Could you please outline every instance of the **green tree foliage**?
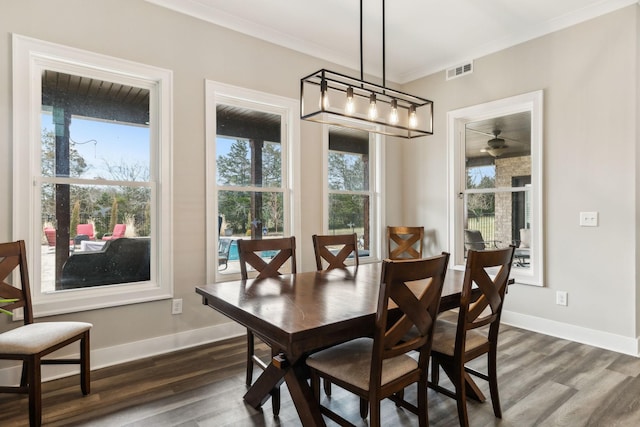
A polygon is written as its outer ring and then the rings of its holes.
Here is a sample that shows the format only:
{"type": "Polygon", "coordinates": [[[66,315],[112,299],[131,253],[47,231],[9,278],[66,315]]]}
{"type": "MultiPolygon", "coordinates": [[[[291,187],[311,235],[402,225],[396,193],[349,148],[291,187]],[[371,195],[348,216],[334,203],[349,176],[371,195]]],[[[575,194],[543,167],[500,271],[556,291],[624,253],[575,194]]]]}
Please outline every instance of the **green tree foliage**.
{"type": "MultiPolygon", "coordinates": [[[[249,141],[238,139],[232,143],[228,154],[218,156],[217,165],[218,183],[223,186],[231,187],[236,186],[251,186],[267,188],[280,188],[282,180],[281,159],[281,144],[265,142],[262,146],[262,182],[256,182],[255,178],[251,176],[251,147],[249,141]]],[[[251,192],[223,190],[218,193],[218,205],[219,213],[224,216],[227,224],[238,234],[243,234],[251,228],[251,192]]],[[[262,197],[262,210],[258,214],[262,218],[256,218],[265,226],[275,230],[282,229],[283,217],[283,209],[282,194],[278,192],[263,192],[262,197]]]]}
{"type": "Polygon", "coordinates": [[[114,197],[113,200],[110,213],[109,230],[114,230],[115,226],[118,222],[118,201],[116,197],[114,197]]]}
{"type": "MultiPolygon", "coordinates": [[[[368,190],[368,184],[367,167],[362,155],[342,152],[330,152],[328,157],[329,185],[330,189],[338,191],[342,190],[347,191],[364,191],[368,190]]],[[[366,196],[350,194],[334,194],[330,195],[330,205],[329,226],[330,230],[358,227],[364,226],[364,213],[366,196]]]]}
{"type": "Polygon", "coordinates": [[[80,223],[80,201],[78,200],[77,199],[73,206],[71,214],[70,225],[70,230],[71,236],[75,236],[78,224],[80,223]]]}
{"type": "MultiPolygon", "coordinates": [[[[492,193],[479,193],[469,194],[467,198],[467,209],[469,216],[478,217],[485,215],[493,215],[495,211],[495,193],[491,192],[492,193]]],[[[466,189],[491,189],[495,188],[495,176],[489,175],[484,171],[484,168],[467,168],[466,181],[466,189]]]]}
{"type": "MultiPolygon", "coordinates": [[[[41,170],[42,176],[49,177],[55,176],[55,133],[52,131],[42,130],[41,137],[41,170]]],[[[42,214],[44,220],[55,224],[54,218],[56,217],[55,186],[51,184],[42,184],[41,198],[42,214]]],[[[69,151],[69,169],[71,177],[80,177],[87,169],[87,165],[85,160],[77,151],[74,144],[72,143],[69,151]]],[[[77,186],[71,186],[71,199],[75,200],[81,197],[77,186]]],[[[71,233],[75,233],[75,228],[73,228],[71,233]]]]}

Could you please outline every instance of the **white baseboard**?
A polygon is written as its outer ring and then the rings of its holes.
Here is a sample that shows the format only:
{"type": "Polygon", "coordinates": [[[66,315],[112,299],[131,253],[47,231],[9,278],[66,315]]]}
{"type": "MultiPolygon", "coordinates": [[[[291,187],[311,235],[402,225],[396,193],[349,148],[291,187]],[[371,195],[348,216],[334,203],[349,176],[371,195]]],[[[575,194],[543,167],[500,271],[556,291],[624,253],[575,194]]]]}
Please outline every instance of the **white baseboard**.
{"type": "Polygon", "coordinates": [[[501,319],[502,323],[528,330],[601,348],[638,357],[640,353],[639,341],[638,338],[632,338],[609,333],[537,317],[509,311],[503,311],[501,319]]]}
{"type": "MultiPolygon", "coordinates": [[[[213,326],[124,344],[107,348],[91,350],[91,362],[92,370],[192,347],[239,336],[245,333],[246,329],[233,321],[213,326]]],[[[503,311],[501,319],[503,323],[516,327],[617,352],[636,356],[640,355],[638,339],[631,338],[536,317],[508,311],[503,311]]],[[[43,369],[43,382],[79,373],[77,365],[50,365],[43,369]]],[[[0,369],[0,384],[18,384],[22,367],[18,365],[0,369]]],[[[65,357],[78,357],[77,353],[65,357]]]]}
{"type": "MultiPolygon", "coordinates": [[[[209,327],[133,342],[107,348],[91,350],[91,369],[93,370],[147,357],[223,340],[244,334],[246,329],[234,321],[209,327]]],[[[78,365],[47,365],[42,370],[42,381],[47,381],[72,375],[79,373],[78,365]]],[[[21,365],[0,369],[0,384],[18,384],[21,373],[21,365]]],[[[64,356],[67,357],[78,357],[78,353],[64,356]]]]}

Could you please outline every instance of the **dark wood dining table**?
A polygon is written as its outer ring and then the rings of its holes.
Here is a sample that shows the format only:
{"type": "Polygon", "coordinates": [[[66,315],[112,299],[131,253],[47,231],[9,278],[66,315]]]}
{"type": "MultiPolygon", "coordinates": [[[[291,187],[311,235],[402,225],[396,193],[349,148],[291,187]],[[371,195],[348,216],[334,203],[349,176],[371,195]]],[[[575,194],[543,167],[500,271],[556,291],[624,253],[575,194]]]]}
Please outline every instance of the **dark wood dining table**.
{"type": "MultiPolygon", "coordinates": [[[[382,263],[372,263],[344,269],[304,272],[263,279],[253,279],[214,283],[196,287],[196,292],[201,295],[205,304],[249,329],[268,343],[277,355],[245,394],[244,399],[248,404],[257,409],[268,400],[271,391],[285,381],[303,426],[325,426],[324,420],[307,380],[306,355],[316,350],[362,336],[369,336],[373,333],[382,263]]],[[[447,273],[440,305],[441,311],[457,307],[463,282],[464,272],[450,269],[447,273]]],[[[472,380],[468,386],[475,389],[477,399],[484,401],[484,397],[472,380]]]]}

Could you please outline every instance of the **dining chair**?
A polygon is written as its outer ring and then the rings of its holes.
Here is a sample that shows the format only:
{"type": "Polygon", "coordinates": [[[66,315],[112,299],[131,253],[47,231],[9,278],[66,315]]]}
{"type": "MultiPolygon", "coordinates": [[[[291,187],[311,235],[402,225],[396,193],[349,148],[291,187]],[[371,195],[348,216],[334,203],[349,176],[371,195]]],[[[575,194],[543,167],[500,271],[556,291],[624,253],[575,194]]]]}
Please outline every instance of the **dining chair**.
{"type": "MultiPolygon", "coordinates": [[[[357,233],[352,234],[334,235],[313,235],[312,238],[316,262],[317,270],[330,270],[336,268],[346,268],[345,260],[351,255],[354,258],[353,265],[358,266],[359,262],[357,240],[357,233]],[[323,263],[327,263],[326,267],[323,263]]],[[[326,395],[331,396],[331,384],[328,379],[323,382],[326,395]]]]}
{"type": "Polygon", "coordinates": [[[332,235],[313,235],[312,238],[316,262],[317,270],[330,270],[336,268],[345,268],[347,258],[353,257],[353,265],[359,265],[357,238],[357,233],[352,234],[332,235]],[[322,265],[327,262],[327,265],[322,265]]]}
{"type": "MultiPolygon", "coordinates": [[[[420,426],[428,426],[427,399],[427,369],[435,322],[438,311],[449,255],[444,253],[436,257],[416,260],[383,260],[373,338],[367,337],[358,338],[311,354],[306,361],[310,371],[311,385],[315,397],[320,404],[319,380],[324,379],[353,393],[369,403],[369,426],[374,427],[380,426],[380,401],[388,397],[398,405],[418,415],[420,426]],[[402,398],[404,388],[416,382],[418,387],[417,406],[402,398]],[[414,328],[418,332],[410,339],[406,339],[407,332],[414,328]],[[419,351],[417,360],[407,353],[419,351]]],[[[322,413],[341,425],[352,425],[340,415],[326,406],[321,406],[322,413]]]]}
{"type": "MultiPolygon", "coordinates": [[[[237,239],[237,245],[242,279],[247,280],[249,276],[248,266],[250,266],[257,272],[256,279],[260,279],[277,276],[281,274],[280,270],[286,263],[290,262],[290,273],[296,273],[296,248],[295,237],[266,239],[237,239]]],[[[261,360],[255,353],[255,337],[253,332],[247,329],[247,361],[246,386],[252,385],[254,364],[263,370],[268,366],[268,362],[261,360]]],[[[272,393],[272,409],[275,416],[279,415],[280,405],[280,393],[279,388],[275,388],[272,393]]],[[[276,356],[277,352],[272,348],[272,356],[276,356]]]]}
{"type": "Polygon", "coordinates": [[[90,393],[90,331],[92,324],[83,322],[65,321],[34,323],[25,245],[24,241],[20,240],[15,242],[0,243],[0,298],[11,301],[1,308],[7,311],[23,308],[23,324],[0,334],[0,359],[9,360],[18,360],[22,362],[22,373],[19,386],[0,386],[0,393],[28,393],[29,407],[29,420],[31,426],[40,426],[42,415],[41,376],[41,365],[50,364],[80,364],[80,384],[82,393],[86,395],[90,393]],[[79,358],[70,358],[42,359],[47,355],[70,344],[79,341],[79,358]],[[6,281],[17,267],[20,275],[15,275],[13,286],[6,281]]]}
{"type": "Polygon", "coordinates": [[[387,226],[387,233],[388,255],[389,259],[417,259],[422,258],[424,234],[424,227],[420,226],[410,227],[412,226],[387,226]]]}
{"type": "Polygon", "coordinates": [[[514,255],[515,247],[511,245],[507,248],[478,251],[469,250],[461,295],[457,321],[439,317],[436,323],[431,356],[432,360],[430,388],[456,399],[460,426],[469,426],[466,403],[467,387],[471,384],[475,385],[469,374],[476,376],[489,382],[490,391],[494,414],[498,419],[502,416],[498,393],[497,374],[497,345],[501,314],[514,255]],[[488,356],[488,369],[486,374],[467,367],[466,363],[484,354],[488,356]],[[440,365],[454,386],[454,392],[439,385],[439,369],[440,365]],[[474,286],[482,292],[476,301],[471,301],[471,291],[474,286]]]}

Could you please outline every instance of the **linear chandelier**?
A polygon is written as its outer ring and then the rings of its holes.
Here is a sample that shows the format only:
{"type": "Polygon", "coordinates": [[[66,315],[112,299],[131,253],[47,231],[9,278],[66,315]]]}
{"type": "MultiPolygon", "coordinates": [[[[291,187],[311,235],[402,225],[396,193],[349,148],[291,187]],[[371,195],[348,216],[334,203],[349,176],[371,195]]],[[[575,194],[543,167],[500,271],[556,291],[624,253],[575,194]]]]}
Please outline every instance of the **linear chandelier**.
{"type": "Polygon", "coordinates": [[[322,69],[301,79],[300,105],[301,119],[409,139],[433,134],[433,101],[385,87],[385,0],[382,0],[382,72],[382,85],[364,81],[363,60],[363,35],[362,31],[363,9],[363,0],[360,1],[360,80],[326,69],[322,69]]]}

